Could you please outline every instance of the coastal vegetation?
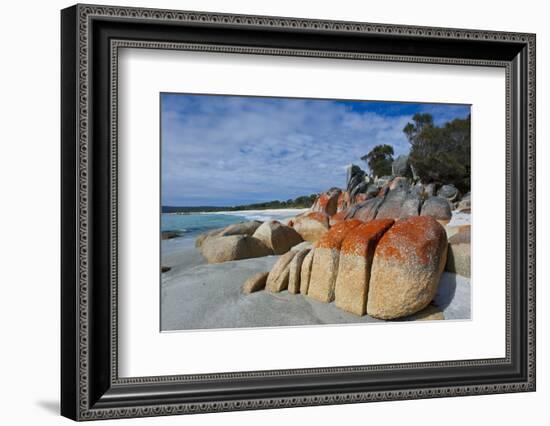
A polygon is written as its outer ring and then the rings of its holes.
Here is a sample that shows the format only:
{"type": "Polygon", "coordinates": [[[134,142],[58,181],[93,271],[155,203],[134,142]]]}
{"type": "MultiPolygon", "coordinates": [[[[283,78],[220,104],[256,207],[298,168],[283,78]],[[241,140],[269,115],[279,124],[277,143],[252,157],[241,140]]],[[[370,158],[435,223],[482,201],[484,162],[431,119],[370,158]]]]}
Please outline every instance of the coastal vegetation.
{"type": "Polygon", "coordinates": [[[300,196],[294,199],[289,199],[285,201],[276,200],[249,204],[244,204],[232,206],[194,206],[190,207],[168,206],[162,206],[162,213],[184,213],[207,212],[232,211],[253,210],[281,209],[297,208],[310,208],[318,196],[318,194],[310,194],[312,195],[300,196]]]}
{"type": "Polygon", "coordinates": [[[428,184],[432,183],[436,185],[451,184],[464,194],[470,190],[470,174],[471,170],[470,149],[470,114],[465,118],[457,118],[439,126],[434,123],[433,116],[429,114],[415,114],[412,118],[412,122],[407,123],[403,130],[410,144],[410,150],[408,155],[399,156],[394,160],[394,148],[389,144],[377,145],[365,155],[360,158],[367,163],[371,178],[393,175],[412,177],[428,184]]]}

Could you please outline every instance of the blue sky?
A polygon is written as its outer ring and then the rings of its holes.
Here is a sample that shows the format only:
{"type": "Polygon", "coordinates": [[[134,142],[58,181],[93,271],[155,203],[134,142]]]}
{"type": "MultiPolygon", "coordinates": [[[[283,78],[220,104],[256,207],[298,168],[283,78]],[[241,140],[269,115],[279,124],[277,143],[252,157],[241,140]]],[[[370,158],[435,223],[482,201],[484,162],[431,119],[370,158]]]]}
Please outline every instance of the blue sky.
{"type": "Polygon", "coordinates": [[[394,148],[395,156],[409,153],[409,144],[402,130],[416,112],[431,113],[436,124],[468,116],[471,106],[439,104],[251,97],[210,95],[168,94],[161,95],[162,204],[174,206],[225,206],[275,200],[284,200],[323,191],[331,187],[345,185],[347,164],[354,163],[367,170],[366,164],[359,159],[378,144],[391,144],[394,148]]]}

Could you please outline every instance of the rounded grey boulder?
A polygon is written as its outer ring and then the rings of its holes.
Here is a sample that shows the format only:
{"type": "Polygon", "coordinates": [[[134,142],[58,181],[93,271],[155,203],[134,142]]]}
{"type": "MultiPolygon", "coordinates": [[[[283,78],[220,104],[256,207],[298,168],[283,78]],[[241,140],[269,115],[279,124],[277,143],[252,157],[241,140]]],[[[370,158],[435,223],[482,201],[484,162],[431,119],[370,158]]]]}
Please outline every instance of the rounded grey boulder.
{"type": "Polygon", "coordinates": [[[437,196],[429,197],[422,205],[420,216],[431,216],[438,220],[450,220],[452,216],[451,207],[450,202],[445,198],[437,196]]]}
{"type": "Polygon", "coordinates": [[[245,235],[236,235],[232,236],[223,236],[206,238],[201,245],[200,250],[208,263],[220,263],[228,261],[245,259],[266,256],[273,254],[272,250],[257,238],[245,235]]]}

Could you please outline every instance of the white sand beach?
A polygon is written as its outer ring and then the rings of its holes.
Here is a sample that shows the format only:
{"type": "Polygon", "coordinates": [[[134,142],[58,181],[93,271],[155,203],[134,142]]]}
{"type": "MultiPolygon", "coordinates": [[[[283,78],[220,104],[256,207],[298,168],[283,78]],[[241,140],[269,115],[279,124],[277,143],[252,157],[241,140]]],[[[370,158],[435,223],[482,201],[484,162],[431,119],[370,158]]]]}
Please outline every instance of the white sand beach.
{"type": "Polygon", "coordinates": [[[302,213],[309,211],[308,207],[301,209],[275,209],[253,210],[224,211],[201,213],[203,214],[215,214],[232,215],[237,216],[244,217],[248,220],[258,220],[262,221],[271,220],[278,220],[284,223],[285,221],[302,213]]]}

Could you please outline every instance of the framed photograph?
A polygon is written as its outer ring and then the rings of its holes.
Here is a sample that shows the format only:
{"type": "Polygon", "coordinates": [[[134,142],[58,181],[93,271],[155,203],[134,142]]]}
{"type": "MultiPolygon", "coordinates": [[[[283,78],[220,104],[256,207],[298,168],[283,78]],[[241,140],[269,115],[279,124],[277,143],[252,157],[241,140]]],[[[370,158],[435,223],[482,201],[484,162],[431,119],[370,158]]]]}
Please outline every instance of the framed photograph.
{"type": "Polygon", "coordinates": [[[62,306],[61,413],[74,421],[530,391],[535,388],[535,34],[84,5],[76,5],[61,11],[62,89],[62,306]]]}

